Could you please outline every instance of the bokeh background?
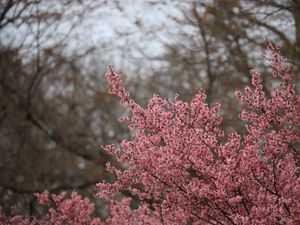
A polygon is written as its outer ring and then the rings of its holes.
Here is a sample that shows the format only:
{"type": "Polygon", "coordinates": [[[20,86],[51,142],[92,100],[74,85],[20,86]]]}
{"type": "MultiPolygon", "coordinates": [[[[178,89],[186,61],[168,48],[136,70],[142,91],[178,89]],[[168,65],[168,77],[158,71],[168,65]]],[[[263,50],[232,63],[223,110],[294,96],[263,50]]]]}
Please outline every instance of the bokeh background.
{"type": "MultiPolygon", "coordinates": [[[[113,179],[104,169],[106,162],[115,160],[103,151],[102,145],[116,143],[130,136],[126,126],[118,122],[118,117],[128,113],[125,109],[121,108],[117,98],[108,94],[108,85],[104,76],[108,63],[113,64],[115,70],[123,74],[127,88],[140,105],[146,106],[154,92],[164,97],[179,94],[181,99],[188,100],[200,89],[205,89],[208,104],[222,103],[223,127],[229,132],[235,130],[243,134],[242,124],[237,118],[240,109],[233,92],[250,84],[249,72],[253,67],[262,73],[268,95],[274,83],[271,79],[270,68],[261,58],[261,54],[265,53],[266,39],[281,46],[282,52],[294,66],[294,78],[299,91],[300,45],[300,3],[296,0],[117,0],[0,0],[0,206],[6,214],[21,214],[27,216],[41,213],[32,194],[47,189],[52,193],[76,190],[84,196],[93,197],[96,182],[113,179]]],[[[96,215],[104,217],[107,213],[104,202],[99,200],[93,200],[97,206],[96,215]]]]}

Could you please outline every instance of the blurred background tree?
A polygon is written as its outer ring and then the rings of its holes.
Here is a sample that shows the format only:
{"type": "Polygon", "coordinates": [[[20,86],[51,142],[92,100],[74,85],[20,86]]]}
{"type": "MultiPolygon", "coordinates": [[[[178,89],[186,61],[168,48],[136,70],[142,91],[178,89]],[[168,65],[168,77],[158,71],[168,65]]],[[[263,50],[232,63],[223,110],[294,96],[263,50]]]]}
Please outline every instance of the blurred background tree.
{"type": "MultiPolygon", "coordinates": [[[[261,64],[260,55],[265,49],[264,37],[282,46],[282,53],[288,57],[293,65],[296,79],[299,85],[300,49],[300,4],[295,0],[269,0],[265,1],[237,0],[221,0],[151,1],[108,1],[94,0],[76,1],[64,0],[60,1],[34,0],[2,0],[0,4],[0,184],[0,205],[7,214],[19,213],[29,215],[39,212],[32,194],[47,189],[53,192],[75,189],[85,196],[92,196],[95,183],[105,179],[113,179],[103,169],[106,162],[112,158],[104,153],[100,146],[117,142],[128,135],[127,130],[116,119],[127,112],[121,109],[117,99],[108,94],[104,75],[107,63],[113,63],[118,71],[126,72],[127,87],[143,106],[154,92],[166,97],[179,93],[182,99],[188,99],[201,88],[206,91],[208,103],[222,102],[223,108],[223,127],[230,131],[238,129],[241,133],[241,122],[236,119],[240,109],[234,96],[234,92],[250,82],[249,71],[252,67],[259,68],[262,73],[268,73],[261,64]]],[[[105,216],[102,202],[97,202],[99,216],[105,216]]],[[[272,84],[265,75],[265,81],[271,90],[272,84]]]]}

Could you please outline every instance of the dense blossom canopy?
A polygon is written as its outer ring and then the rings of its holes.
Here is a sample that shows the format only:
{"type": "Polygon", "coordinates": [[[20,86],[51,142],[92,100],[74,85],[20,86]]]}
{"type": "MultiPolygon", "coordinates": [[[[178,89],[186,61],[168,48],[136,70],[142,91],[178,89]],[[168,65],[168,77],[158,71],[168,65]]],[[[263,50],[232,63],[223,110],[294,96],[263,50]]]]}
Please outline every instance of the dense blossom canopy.
{"type": "Polygon", "coordinates": [[[300,97],[296,92],[291,76],[291,67],[285,63],[286,59],[279,55],[279,48],[269,43],[268,52],[264,57],[272,68],[276,86],[268,98],[265,92],[261,74],[256,71],[251,71],[252,87],[247,86],[244,93],[236,92],[236,95],[244,107],[240,115],[246,126],[247,134],[242,136],[235,132],[226,135],[220,127],[221,119],[220,113],[221,106],[217,104],[210,108],[206,103],[206,96],[202,90],[188,103],[177,99],[163,99],[156,95],[150,100],[147,108],[143,108],[130,98],[123,85],[120,75],[114,72],[110,66],[106,77],[111,85],[110,92],[121,98],[121,103],[131,111],[131,116],[120,120],[128,124],[132,139],[123,141],[120,146],[105,146],[106,151],[112,154],[125,166],[120,170],[108,164],[106,168],[116,176],[117,181],[113,183],[97,183],[97,197],[110,199],[111,215],[105,222],[91,218],[94,207],[87,199],[83,199],[74,192],[69,199],[65,199],[63,194],[58,196],[45,193],[38,196],[39,202],[49,206],[49,211],[44,219],[24,219],[19,216],[7,219],[3,214],[0,218],[10,224],[153,224],[231,224],[235,225],[250,224],[300,224],[300,160],[300,152],[295,148],[300,141],[299,131],[300,119],[300,97]],[[139,199],[139,208],[132,210],[130,206],[132,196],[139,199]],[[124,193],[124,189],[129,194],[120,201],[114,200],[117,193],[124,193]],[[50,207],[49,200],[55,202],[55,207],[50,207]]]}

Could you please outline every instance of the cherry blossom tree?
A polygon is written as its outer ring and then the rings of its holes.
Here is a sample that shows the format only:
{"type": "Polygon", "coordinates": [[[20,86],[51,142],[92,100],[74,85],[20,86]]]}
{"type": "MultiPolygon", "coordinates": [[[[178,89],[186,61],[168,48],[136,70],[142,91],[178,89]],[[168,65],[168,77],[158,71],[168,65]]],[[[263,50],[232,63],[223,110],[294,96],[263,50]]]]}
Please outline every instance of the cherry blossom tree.
{"type": "Polygon", "coordinates": [[[268,53],[263,57],[273,69],[274,85],[272,96],[267,98],[264,90],[262,75],[256,71],[251,71],[252,87],[246,86],[244,93],[235,92],[243,107],[240,117],[248,132],[244,137],[235,132],[227,134],[219,127],[222,120],[220,113],[221,105],[217,104],[210,108],[206,102],[206,95],[202,90],[194,96],[190,102],[183,102],[178,97],[163,99],[156,95],[150,100],[147,107],[143,108],[133,100],[125,89],[120,75],[114,72],[110,65],[106,77],[111,85],[110,92],[120,97],[122,104],[132,112],[130,116],[119,120],[128,123],[131,135],[130,140],[125,140],[118,146],[111,145],[104,147],[106,151],[115,156],[121,164],[122,168],[117,168],[108,163],[107,170],[115,175],[117,179],[115,183],[98,183],[96,197],[110,199],[111,215],[105,222],[92,218],[93,206],[87,199],[83,199],[74,192],[69,199],[65,199],[64,194],[49,196],[46,191],[38,196],[38,201],[50,208],[44,218],[28,220],[20,217],[6,218],[3,214],[0,218],[10,224],[155,224],[230,224],[234,225],[251,224],[300,224],[300,180],[299,173],[300,153],[296,146],[300,141],[299,131],[300,119],[300,97],[296,92],[296,88],[291,77],[292,69],[286,62],[286,58],[280,55],[280,48],[268,42],[268,53]],[[132,206],[132,199],[137,199],[139,203],[135,210],[132,206]],[[122,199],[118,198],[118,194],[122,194],[122,199]],[[55,206],[51,207],[50,199],[55,206]]]}
{"type": "MultiPolygon", "coordinates": [[[[238,91],[236,95],[245,107],[239,116],[245,123],[248,133],[243,137],[236,133],[232,133],[225,137],[223,130],[219,128],[221,121],[220,108],[218,104],[211,108],[205,103],[206,97],[202,90],[189,103],[181,101],[176,97],[173,101],[169,99],[163,99],[155,95],[150,101],[145,110],[129,97],[129,93],[125,91],[120,75],[113,72],[111,67],[106,75],[111,85],[110,92],[119,96],[123,105],[131,110],[132,117],[120,119],[128,123],[131,133],[131,140],[123,140],[120,148],[113,146],[107,146],[106,150],[117,157],[119,161],[127,165],[126,170],[119,170],[108,165],[108,170],[114,173],[119,180],[112,184],[98,184],[99,192],[98,197],[113,197],[114,193],[129,190],[133,196],[138,196],[143,206],[153,210],[148,212],[140,210],[119,216],[119,222],[126,221],[130,224],[136,224],[140,219],[141,214],[150,217],[158,224],[186,224],[191,221],[195,224],[295,224],[300,222],[300,203],[299,153],[294,146],[300,139],[299,135],[300,115],[300,96],[295,93],[295,86],[291,78],[291,66],[285,63],[286,58],[279,54],[280,48],[269,42],[268,46],[269,54],[264,57],[273,69],[273,76],[277,78],[275,87],[271,98],[267,99],[262,82],[262,75],[256,71],[251,71],[252,81],[252,87],[245,87],[245,95],[238,91]]],[[[129,204],[125,199],[124,204],[129,204]]]]}

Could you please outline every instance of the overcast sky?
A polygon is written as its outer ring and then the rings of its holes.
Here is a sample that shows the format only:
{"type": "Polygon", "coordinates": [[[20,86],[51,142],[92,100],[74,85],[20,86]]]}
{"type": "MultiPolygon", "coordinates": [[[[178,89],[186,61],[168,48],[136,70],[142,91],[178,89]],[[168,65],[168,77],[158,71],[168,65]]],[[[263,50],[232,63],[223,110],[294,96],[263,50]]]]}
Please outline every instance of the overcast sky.
{"type": "MultiPolygon", "coordinates": [[[[45,41],[43,45],[50,45],[67,32],[75,21],[77,25],[73,29],[69,38],[67,49],[71,55],[74,49],[79,50],[83,50],[93,46],[98,47],[101,52],[101,57],[105,58],[120,67],[124,63],[128,67],[136,60],[142,61],[148,57],[154,57],[160,55],[164,50],[164,44],[170,44],[174,42],[180,42],[175,35],[179,29],[193,33],[197,32],[191,27],[179,27],[171,17],[181,18],[181,12],[177,9],[185,5],[184,1],[163,0],[159,1],[149,0],[96,1],[90,0],[82,1],[82,5],[63,9],[59,7],[59,1],[45,0],[38,10],[53,11],[64,11],[68,19],[67,22],[61,24],[57,31],[55,26],[51,30],[52,24],[46,24],[49,35],[45,35],[45,41]],[[79,22],[77,17],[73,16],[75,12],[80,12],[84,9],[86,9],[83,19],[79,22]],[[141,51],[146,55],[142,55],[141,51]]],[[[34,30],[37,26],[30,27],[23,26],[19,27],[9,27],[0,33],[1,43],[8,43],[16,46],[24,41],[31,43],[33,38],[34,30]]],[[[281,29],[286,30],[292,39],[294,35],[293,26],[287,26],[291,23],[287,17],[287,21],[279,21],[273,20],[269,22],[277,26],[282,26],[281,29]]],[[[147,67],[159,66],[162,62],[148,61],[147,67]]],[[[260,34],[262,39],[269,34],[260,34]]],[[[257,31],[252,34],[256,35],[261,31],[257,31]]]]}

